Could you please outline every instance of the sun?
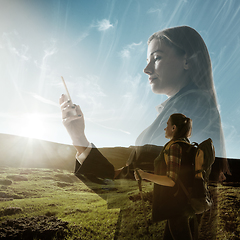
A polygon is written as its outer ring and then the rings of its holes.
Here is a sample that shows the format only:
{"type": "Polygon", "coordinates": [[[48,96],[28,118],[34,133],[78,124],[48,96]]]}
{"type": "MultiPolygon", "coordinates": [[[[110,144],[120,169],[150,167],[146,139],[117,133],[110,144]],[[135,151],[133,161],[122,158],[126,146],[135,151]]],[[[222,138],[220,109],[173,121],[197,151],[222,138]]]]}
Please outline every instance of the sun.
{"type": "Polygon", "coordinates": [[[41,139],[45,137],[46,137],[46,120],[44,115],[36,113],[29,113],[21,117],[21,127],[19,135],[24,136],[30,138],[34,138],[41,139]]]}

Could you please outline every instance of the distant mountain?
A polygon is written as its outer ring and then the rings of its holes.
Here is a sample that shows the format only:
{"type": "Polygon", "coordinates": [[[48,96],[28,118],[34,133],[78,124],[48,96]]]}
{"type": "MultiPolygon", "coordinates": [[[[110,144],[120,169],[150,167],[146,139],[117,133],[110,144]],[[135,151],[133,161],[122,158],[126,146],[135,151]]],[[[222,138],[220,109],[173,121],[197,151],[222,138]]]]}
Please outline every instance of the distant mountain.
{"type": "Polygon", "coordinates": [[[5,134],[0,134],[0,166],[17,167],[43,168],[50,168],[71,169],[71,163],[70,159],[74,159],[76,152],[73,146],[66,145],[37,139],[33,139],[25,137],[18,136],[5,134]]]}
{"type": "MultiPolygon", "coordinates": [[[[76,151],[72,145],[68,145],[41,140],[18,136],[6,134],[0,134],[0,166],[17,167],[44,168],[65,169],[69,170],[73,170],[75,165],[75,160],[74,162],[76,151]]],[[[131,152],[131,148],[117,147],[115,148],[99,148],[99,149],[108,160],[114,164],[115,168],[118,168],[125,165],[126,160],[131,152]]]]}
{"type": "MultiPolygon", "coordinates": [[[[73,171],[75,164],[75,158],[76,150],[72,145],[68,145],[41,140],[18,136],[5,134],[0,134],[0,166],[15,167],[43,168],[64,169],[73,171]]],[[[112,148],[99,148],[100,152],[113,164],[116,169],[125,166],[126,161],[131,153],[132,149],[131,147],[127,148],[123,147],[116,147],[112,148]]],[[[227,182],[240,182],[240,159],[228,159],[229,164],[232,174],[231,176],[227,176],[227,182]]],[[[213,167],[213,172],[219,168],[218,165],[220,158],[217,158],[213,167]]]]}
{"type": "Polygon", "coordinates": [[[239,182],[240,184],[240,159],[228,159],[228,161],[230,169],[232,175],[227,175],[226,178],[227,176],[226,182],[239,182]]]}

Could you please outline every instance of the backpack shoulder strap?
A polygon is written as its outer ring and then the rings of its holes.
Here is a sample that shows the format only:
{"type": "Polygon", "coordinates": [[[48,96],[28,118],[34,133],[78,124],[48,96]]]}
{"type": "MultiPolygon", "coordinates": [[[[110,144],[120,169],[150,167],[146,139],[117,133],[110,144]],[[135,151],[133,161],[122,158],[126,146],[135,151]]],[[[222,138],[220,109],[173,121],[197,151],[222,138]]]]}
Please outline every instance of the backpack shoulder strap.
{"type": "Polygon", "coordinates": [[[192,146],[191,144],[185,141],[181,140],[175,140],[173,141],[169,141],[165,146],[163,150],[165,162],[167,165],[167,159],[170,153],[170,150],[169,150],[172,145],[176,143],[182,143],[186,144],[190,146],[192,146]]]}

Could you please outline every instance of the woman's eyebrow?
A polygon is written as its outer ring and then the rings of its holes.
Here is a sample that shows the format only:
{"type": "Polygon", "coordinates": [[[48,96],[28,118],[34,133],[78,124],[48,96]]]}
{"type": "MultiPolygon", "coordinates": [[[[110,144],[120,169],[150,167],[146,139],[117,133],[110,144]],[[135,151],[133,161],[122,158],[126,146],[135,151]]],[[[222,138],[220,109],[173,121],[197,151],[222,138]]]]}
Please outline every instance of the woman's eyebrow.
{"type": "MultiPolygon", "coordinates": [[[[149,57],[151,57],[154,53],[159,52],[164,53],[162,50],[158,49],[157,50],[151,53],[150,53],[149,57]]],[[[148,62],[148,57],[147,60],[148,62]]]]}
{"type": "Polygon", "coordinates": [[[163,51],[159,49],[155,51],[150,54],[151,57],[154,53],[159,52],[163,53],[163,51]]]}

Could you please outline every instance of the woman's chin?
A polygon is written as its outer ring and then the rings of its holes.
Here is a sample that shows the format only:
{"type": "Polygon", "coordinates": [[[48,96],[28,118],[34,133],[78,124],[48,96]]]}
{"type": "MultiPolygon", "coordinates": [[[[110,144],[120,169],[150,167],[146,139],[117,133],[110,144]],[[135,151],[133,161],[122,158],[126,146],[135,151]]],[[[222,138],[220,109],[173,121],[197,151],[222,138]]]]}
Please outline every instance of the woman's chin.
{"type": "Polygon", "coordinates": [[[151,88],[153,93],[158,94],[166,94],[164,90],[161,88],[157,87],[152,84],[151,83],[151,88]]]}
{"type": "Polygon", "coordinates": [[[170,88],[163,88],[159,86],[154,85],[156,86],[154,86],[152,83],[151,88],[153,93],[158,94],[163,94],[168,96],[169,97],[173,96],[174,95],[178,92],[178,90],[174,88],[168,89],[170,88]]]}

